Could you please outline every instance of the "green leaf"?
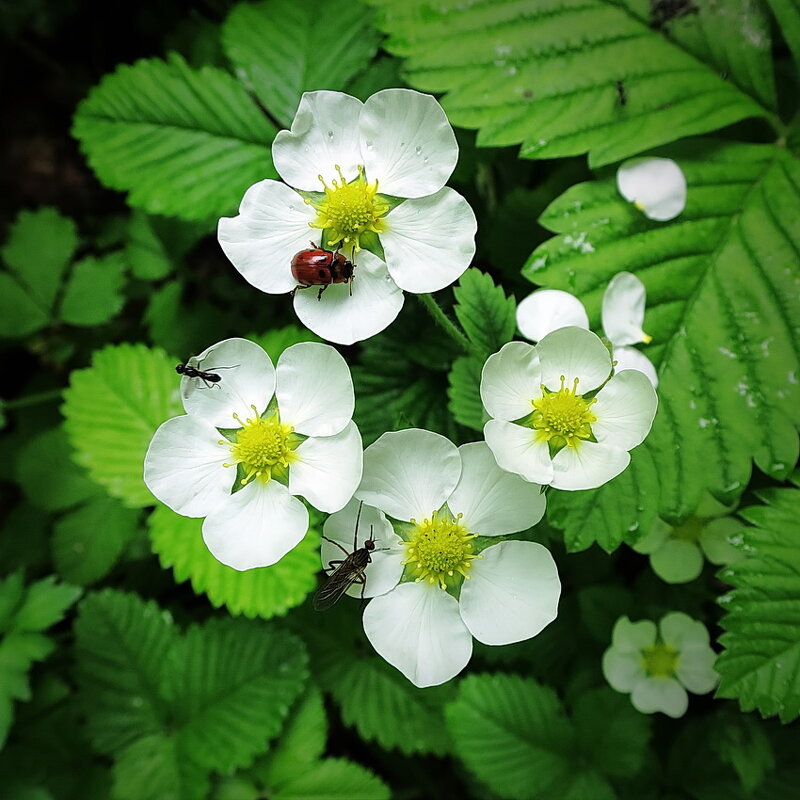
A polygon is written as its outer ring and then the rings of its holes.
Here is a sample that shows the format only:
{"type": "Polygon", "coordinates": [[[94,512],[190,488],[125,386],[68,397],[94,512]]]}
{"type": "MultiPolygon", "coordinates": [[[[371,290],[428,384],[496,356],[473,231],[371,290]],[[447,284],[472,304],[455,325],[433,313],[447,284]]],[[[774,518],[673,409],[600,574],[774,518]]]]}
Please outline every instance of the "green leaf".
{"type": "Polygon", "coordinates": [[[64,580],[84,586],[97,581],[106,575],[116,563],[128,543],[133,537],[138,527],[139,515],[137,511],[125,508],[116,500],[103,495],[91,499],[85,504],[61,517],[55,524],[51,543],[54,563],[58,573],[64,580]]]}
{"type": "Polygon", "coordinates": [[[576,550],[596,538],[610,550],[629,532],[644,532],[655,508],[665,519],[679,521],[694,511],[705,489],[722,498],[735,498],[750,479],[751,461],[776,479],[785,477],[797,461],[800,414],[800,350],[793,326],[800,315],[798,252],[800,245],[800,165],[777,147],[716,142],[691,142],[659,153],[677,159],[690,186],[686,211],[669,223],[651,223],[618,195],[613,176],[573,187],[550,205],[540,222],[560,235],[538,247],[523,272],[533,282],[574,292],[586,304],[592,323],[597,326],[602,295],[610,279],[623,267],[641,278],[647,289],[648,306],[644,327],[655,339],[645,351],[659,369],[659,410],[647,441],[632,453],[633,463],[623,475],[598,490],[562,498],[568,546],[576,550]]]}
{"type": "Polygon", "coordinates": [[[468,337],[481,355],[485,357],[496,352],[506,343],[513,339],[516,326],[515,318],[516,304],[513,297],[506,297],[502,287],[495,285],[491,276],[471,267],[462,275],[458,286],[454,288],[454,294],[457,302],[454,308],[455,314],[468,337]]]}
{"type": "Polygon", "coordinates": [[[242,86],[227,73],[209,66],[195,71],[176,53],[166,62],[156,59],[141,60],[130,66],[122,65],[95,87],[77,109],[73,131],[98,178],[110,188],[129,192],[128,202],[151,213],[171,215],[192,221],[233,212],[249,185],[276,174],[271,165],[270,146],[276,132],[242,86]]]}
{"type": "Polygon", "coordinates": [[[796,63],[800,68],[800,0],[768,0],[769,5],[778,22],[784,38],[792,53],[796,63]]]}
{"type": "Polygon", "coordinates": [[[0,337],[23,338],[48,324],[63,275],[78,245],[77,229],[73,221],[61,216],[56,209],[45,207],[32,212],[22,211],[10,229],[9,237],[2,250],[3,258],[11,272],[0,272],[0,337]]]}
{"type": "Polygon", "coordinates": [[[48,511],[60,511],[76,505],[98,493],[98,488],[87,476],[85,471],[76,466],[71,459],[73,451],[63,427],[59,426],[42,432],[25,444],[19,452],[16,465],[16,478],[30,504],[48,511]]]}
{"type": "Polygon", "coordinates": [[[124,787],[139,759],[154,781],[141,781],[140,800],[204,797],[206,774],[211,771],[229,771],[245,765],[266,748],[267,742],[279,732],[289,708],[301,690],[306,678],[306,655],[301,642],[285,632],[240,620],[216,619],[181,634],[169,617],[153,603],[133,596],[106,590],[83,601],[76,629],[79,680],[91,738],[98,750],[116,755],[115,780],[118,796],[125,798],[137,796],[124,787]]]}
{"type": "Polygon", "coordinates": [[[57,584],[52,576],[25,587],[21,574],[13,574],[0,581],[0,750],[3,746],[14,718],[14,702],[18,700],[27,701],[32,697],[27,674],[33,663],[44,659],[53,649],[53,641],[41,633],[61,619],[66,611],[80,594],[81,589],[65,584],[57,584]]]}
{"type": "Polygon", "coordinates": [[[135,209],[129,218],[125,246],[125,255],[134,277],[144,280],[158,280],[170,274],[185,255],[208,230],[209,226],[203,223],[188,223],[178,219],[152,216],[135,209]]]}
{"type": "Polygon", "coordinates": [[[521,4],[513,0],[496,0],[464,6],[461,0],[445,0],[433,6],[426,0],[413,0],[399,5],[391,0],[369,0],[381,9],[378,24],[390,35],[385,48],[405,59],[405,77],[417,90],[444,93],[443,104],[453,125],[479,130],[478,145],[497,147],[520,143],[523,158],[552,158],[588,153],[591,165],[607,164],[655,146],[719,128],[750,116],[775,116],[747,91],[772,99],[771,77],[768,73],[769,33],[762,13],[750,13],[751,26],[721,22],[710,6],[683,20],[678,42],[650,27],[651,19],[640,14],[648,4],[629,2],[635,11],[614,0],[583,0],[567,3],[521,4]],[[721,79],[721,62],[733,80],[721,79]],[[698,32],[686,33],[683,26],[693,26],[698,32]],[[713,44],[704,43],[705,28],[713,44]],[[706,64],[691,53],[700,53],[706,64]]]}
{"type": "Polygon", "coordinates": [[[91,326],[106,322],[112,318],[121,310],[124,303],[123,289],[126,281],[125,274],[126,266],[122,252],[115,252],[102,257],[87,257],[76,263],[65,288],[59,311],[60,318],[65,322],[76,325],[91,326]]]}
{"type": "Polygon", "coordinates": [[[183,517],[160,505],[149,518],[150,535],[153,548],[164,568],[172,567],[176,582],[190,580],[194,591],[206,594],[214,607],[225,606],[231,614],[266,618],[285,614],[289,609],[299,605],[316,586],[316,574],[320,568],[318,532],[311,530],[299,544],[275,565],[240,572],[224,565],[213,557],[206,547],[201,534],[202,520],[183,517]]]}
{"type": "Polygon", "coordinates": [[[321,342],[322,340],[308,329],[291,324],[283,327],[270,330],[262,334],[251,334],[246,337],[260,346],[267,352],[274,364],[285,349],[294,344],[305,342],[321,342]]]}
{"type": "Polygon", "coordinates": [[[448,406],[455,420],[460,424],[477,431],[482,431],[484,423],[484,411],[480,393],[480,384],[483,366],[483,360],[475,356],[462,356],[455,361],[449,374],[448,406]]]}
{"type": "Polygon", "coordinates": [[[763,716],[778,715],[783,722],[789,722],[800,715],[800,574],[800,489],[769,489],[759,494],[767,505],[743,509],[741,515],[756,526],[744,528],[739,547],[748,557],[723,569],[718,575],[735,589],[719,600],[727,612],[720,622],[726,632],[719,639],[725,650],[717,659],[716,668],[721,677],[717,697],[736,698],[744,711],[758,709],[763,716]]]}
{"type": "Polygon", "coordinates": [[[353,75],[367,66],[377,50],[379,35],[370,25],[371,14],[358,4],[342,0],[310,0],[301,4],[290,0],[268,0],[254,5],[240,4],[234,7],[223,26],[222,35],[223,46],[238,75],[278,122],[289,128],[302,93],[319,89],[342,90],[353,75]]]}
{"type": "MultiPolygon", "coordinates": [[[[616,796],[597,767],[600,763],[606,772],[609,766],[602,761],[605,745],[592,740],[607,719],[591,719],[591,701],[597,697],[594,693],[580,705],[574,721],[586,729],[576,734],[575,726],[566,716],[559,700],[552,689],[533,680],[510,675],[470,675],[460,683],[458,698],[446,708],[446,717],[457,754],[475,775],[501,797],[520,800],[557,797],[572,800],[603,800],[616,796]]],[[[633,712],[613,721],[613,737],[630,747],[630,737],[641,734],[648,723],[641,724],[633,712]]],[[[628,774],[639,758],[640,744],[636,743],[634,757],[625,759],[616,769],[628,774]]],[[[603,707],[619,709],[622,705],[606,700],[603,707]]]]}
{"type": "Polygon", "coordinates": [[[283,785],[269,796],[274,800],[389,800],[390,794],[389,788],[376,776],[364,767],[343,759],[327,758],[311,766],[303,773],[283,785]]]}
{"type": "Polygon", "coordinates": [[[65,417],[65,429],[75,450],[75,461],[88,469],[90,477],[130,508],[155,504],[142,479],[143,461],[152,436],[163,421],[182,412],[178,399],[178,384],[174,370],[175,360],[159,349],[149,349],[141,345],[120,344],[108,346],[92,355],[92,367],[72,372],[62,411],[65,417]]]}

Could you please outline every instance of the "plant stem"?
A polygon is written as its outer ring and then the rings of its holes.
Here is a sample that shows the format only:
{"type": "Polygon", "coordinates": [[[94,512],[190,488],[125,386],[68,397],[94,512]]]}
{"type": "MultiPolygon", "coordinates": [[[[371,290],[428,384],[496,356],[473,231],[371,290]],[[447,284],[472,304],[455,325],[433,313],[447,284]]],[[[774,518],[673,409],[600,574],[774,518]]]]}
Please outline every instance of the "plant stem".
{"type": "Polygon", "coordinates": [[[445,313],[431,294],[418,294],[417,296],[420,301],[440,327],[467,353],[472,352],[472,345],[464,334],[450,319],[445,313]]]}
{"type": "Polygon", "coordinates": [[[13,410],[48,402],[61,398],[64,389],[54,389],[40,392],[5,402],[3,407],[7,410],[13,410]]]}

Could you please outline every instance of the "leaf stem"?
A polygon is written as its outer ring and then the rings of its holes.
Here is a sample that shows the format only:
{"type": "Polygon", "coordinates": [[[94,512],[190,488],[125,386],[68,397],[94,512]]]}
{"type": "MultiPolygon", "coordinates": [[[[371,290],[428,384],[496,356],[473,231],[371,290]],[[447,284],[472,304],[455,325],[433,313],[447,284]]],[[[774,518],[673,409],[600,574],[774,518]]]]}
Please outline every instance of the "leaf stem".
{"type": "Polygon", "coordinates": [[[416,295],[419,300],[439,326],[463,349],[465,353],[471,353],[473,349],[471,344],[464,334],[446,314],[431,294],[423,294],[416,295]]]}
{"type": "Polygon", "coordinates": [[[12,410],[40,404],[61,398],[64,389],[55,389],[40,392],[12,400],[5,401],[3,405],[5,410],[12,410]]]}

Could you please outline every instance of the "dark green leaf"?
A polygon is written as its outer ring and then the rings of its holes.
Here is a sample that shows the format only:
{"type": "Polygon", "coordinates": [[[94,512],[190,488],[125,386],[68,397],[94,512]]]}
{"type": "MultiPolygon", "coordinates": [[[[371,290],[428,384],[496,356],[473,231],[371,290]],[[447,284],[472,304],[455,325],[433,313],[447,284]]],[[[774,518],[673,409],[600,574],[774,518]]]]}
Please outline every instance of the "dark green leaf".
{"type": "Polygon", "coordinates": [[[454,288],[454,294],[457,302],[454,311],[466,334],[479,353],[485,357],[497,351],[514,337],[516,304],[513,297],[506,297],[502,287],[496,286],[491,276],[471,267],[462,275],[458,286],[454,288]]]}
{"type": "Polygon", "coordinates": [[[125,274],[126,266],[122,253],[118,252],[101,257],[87,257],[75,264],[65,288],[58,314],[63,321],[74,325],[91,326],[106,322],[115,316],[121,309],[124,303],[123,288],[125,284],[125,274]]]}

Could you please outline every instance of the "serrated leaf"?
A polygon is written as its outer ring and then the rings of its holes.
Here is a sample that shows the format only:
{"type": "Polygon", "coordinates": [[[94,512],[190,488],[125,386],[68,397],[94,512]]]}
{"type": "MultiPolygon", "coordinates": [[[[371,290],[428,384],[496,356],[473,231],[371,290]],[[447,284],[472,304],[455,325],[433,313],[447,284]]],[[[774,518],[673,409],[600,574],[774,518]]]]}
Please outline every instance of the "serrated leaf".
{"type": "MultiPolygon", "coordinates": [[[[107,591],[89,597],[82,605],[76,628],[79,679],[91,738],[98,750],[118,756],[116,786],[140,757],[154,776],[154,783],[143,783],[139,800],[163,800],[166,785],[181,800],[180,787],[189,784],[190,797],[201,797],[208,771],[228,771],[248,764],[279,731],[289,708],[306,680],[306,656],[302,643],[290,634],[239,620],[217,619],[189,629],[184,636],[154,602],[145,602],[133,595],[107,591]]],[[[119,790],[124,798],[133,797],[126,789],[119,790]]]]}
{"type": "Polygon", "coordinates": [[[16,479],[29,502],[36,507],[49,511],[58,511],[72,507],[98,493],[98,488],[87,476],[85,471],[76,466],[71,459],[72,450],[63,427],[59,426],[42,432],[25,444],[20,450],[16,464],[16,479]]]}
{"type": "Polygon", "coordinates": [[[365,68],[377,50],[379,35],[370,25],[370,13],[362,7],[347,0],[310,0],[301,4],[290,0],[268,0],[254,5],[240,4],[233,8],[222,29],[223,46],[238,75],[255,94],[276,120],[289,128],[302,93],[319,89],[341,90],[356,72],[365,68]]]}
{"type": "Polygon", "coordinates": [[[587,522],[599,523],[598,538],[613,549],[627,531],[643,533],[654,508],[666,519],[680,520],[692,512],[705,489],[721,497],[735,498],[750,479],[751,461],[774,478],[785,478],[797,460],[800,417],[800,351],[796,327],[800,312],[798,252],[800,240],[800,166],[779,148],[718,142],[692,142],[661,153],[677,160],[688,179],[688,208],[671,223],[651,223],[618,195],[613,177],[572,187],[549,207],[540,221],[560,235],[538,247],[523,271],[533,282],[574,292],[585,302],[592,323],[597,325],[602,293],[621,266],[642,278],[648,292],[645,328],[655,339],[645,351],[659,369],[659,410],[647,441],[632,453],[633,463],[623,475],[597,490],[564,499],[568,543],[575,548],[593,537],[587,522]]]}
{"type": "Polygon", "coordinates": [[[142,345],[121,344],[108,346],[92,355],[92,367],[72,372],[62,409],[65,417],[64,427],[75,451],[74,461],[88,469],[90,477],[130,508],[151,505],[155,502],[142,480],[144,457],[155,430],[165,420],[182,413],[178,395],[178,384],[174,370],[175,360],[159,349],[149,349],[142,345]]]}
{"type": "Polygon", "coordinates": [[[9,274],[5,272],[0,272],[0,337],[9,338],[22,338],[41,329],[47,325],[50,319],[49,310],[44,308],[36,302],[32,295],[16,280],[9,274]]]}
{"type": "Polygon", "coordinates": [[[405,77],[412,86],[423,91],[445,93],[443,105],[454,126],[479,129],[478,145],[507,146],[521,142],[521,156],[541,159],[588,153],[591,165],[607,164],[666,142],[713,130],[754,115],[775,119],[772,110],[719,76],[719,62],[742,64],[731,69],[749,91],[753,85],[761,96],[771,97],[768,73],[769,32],[761,13],[751,13],[753,34],[749,39],[742,27],[733,23],[720,25],[711,6],[703,7],[682,24],[711,28],[714,45],[704,44],[700,32],[693,37],[684,34],[680,43],[650,26],[645,3],[630,3],[634,10],[612,0],[574,0],[554,3],[517,3],[516,0],[499,0],[464,5],[461,0],[446,0],[432,7],[426,0],[395,4],[392,0],[369,0],[382,8],[378,23],[390,35],[385,48],[405,59],[405,77]],[[687,52],[687,36],[708,64],[687,52]]]}
{"type": "Polygon", "coordinates": [[[205,593],[214,607],[225,606],[231,614],[267,618],[285,614],[289,609],[299,605],[316,586],[316,574],[319,569],[319,534],[311,529],[302,541],[275,565],[241,572],[223,565],[212,556],[204,542],[201,534],[202,520],[183,517],[160,505],[149,518],[150,535],[153,548],[164,568],[173,568],[176,582],[190,580],[195,593],[205,593]]]}
{"type": "Polygon", "coordinates": [[[448,406],[455,420],[460,424],[477,431],[482,431],[484,423],[484,411],[480,393],[480,383],[484,361],[475,356],[462,356],[455,361],[449,374],[448,406]]]}
{"type": "Polygon", "coordinates": [[[800,489],[773,489],[761,494],[767,505],[745,509],[741,515],[758,525],[746,528],[741,531],[743,541],[739,546],[748,557],[723,569],[719,575],[735,589],[719,601],[727,611],[720,624],[726,632],[719,639],[724,648],[715,666],[721,677],[717,697],[736,698],[744,711],[758,709],[763,716],[778,715],[784,723],[800,716],[800,567],[800,489]]]}
{"type": "Polygon", "coordinates": [[[53,642],[41,633],[60,620],[80,594],[81,589],[65,584],[56,584],[54,578],[50,577],[25,587],[21,574],[13,574],[0,581],[0,751],[4,744],[14,716],[14,703],[19,700],[27,701],[31,696],[28,673],[33,663],[43,659],[53,650],[53,642]]]}
{"type": "Polygon", "coordinates": [[[461,277],[458,286],[453,289],[456,301],[454,311],[465,333],[480,355],[484,357],[496,352],[506,343],[513,339],[516,325],[515,319],[516,303],[513,297],[506,297],[502,287],[495,285],[491,276],[471,267],[461,277]]]}
{"type": "Polygon", "coordinates": [[[234,211],[247,187],[267,177],[277,177],[271,163],[270,146],[276,132],[241,85],[228,74],[211,66],[192,70],[180,56],[172,53],[168,62],[148,58],[129,66],[123,65],[102,80],[78,107],[74,121],[73,134],[79,140],[90,164],[102,182],[111,188],[129,192],[128,202],[153,214],[173,215],[188,220],[201,220],[234,211]]]}
{"type": "Polygon", "coordinates": [[[389,788],[376,776],[364,767],[344,759],[327,758],[311,766],[304,772],[282,786],[269,796],[274,800],[389,800],[390,794],[389,788]]]}
{"type": "Polygon", "coordinates": [[[105,496],[93,497],[85,504],[61,517],[55,524],[51,544],[56,571],[65,580],[78,585],[88,585],[105,576],[113,567],[138,528],[139,511],[124,508],[117,500],[105,496]]]}
{"type": "MultiPolygon", "coordinates": [[[[591,747],[593,743],[578,736],[553,690],[533,680],[511,675],[471,675],[460,683],[458,698],[446,708],[446,718],[457,754],[475,775],[501,797],[520,800],[557,797],[575,800],[614,798],[615,794],[603,776],[592,767],[580,745],[591,747]]],[[[585,711],[581,709],[576,720],[581,722],[585,711]]]]}
{"type": "Polygon", "coordinates": [[[121,310],[124,303],[123,288],[125,284],[126,265],[121,251],[99,257],[87,257],[76,263],[66,284],[58,312],[59,317],[66,323],[83,326],[92,326],[106,322],[112,318],[121,310]]]}

